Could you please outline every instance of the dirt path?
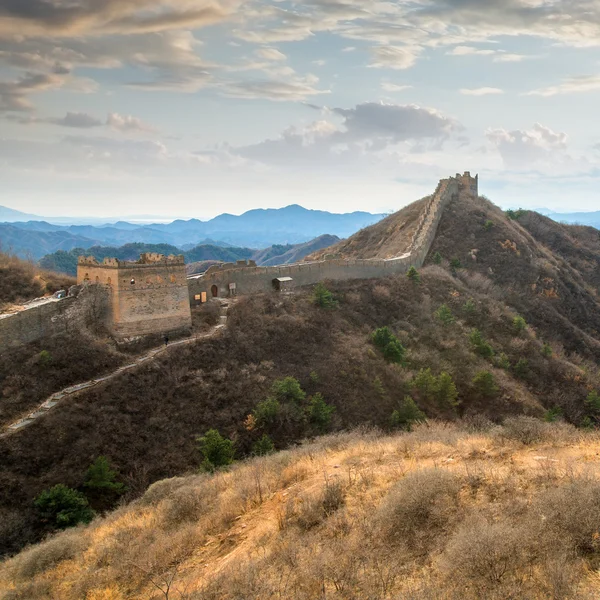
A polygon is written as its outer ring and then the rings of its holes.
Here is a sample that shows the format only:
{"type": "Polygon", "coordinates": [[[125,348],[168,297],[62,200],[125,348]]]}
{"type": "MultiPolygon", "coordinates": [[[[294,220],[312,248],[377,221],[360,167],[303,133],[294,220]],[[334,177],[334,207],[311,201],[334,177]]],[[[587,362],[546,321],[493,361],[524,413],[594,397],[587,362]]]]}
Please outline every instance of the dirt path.
{"type": "Polygon", "coordinates": [[[148,362],[178,346],[194,343],[200,340],[210,338],[217,334],[226,324],[229,302],[222,302],[220,322],[206,334],[198,335],[169,343],[167,346],[161,345],[136,358],[133,362],[123,365],[111,372],[84,382],[73,385],[54,393],[33,411],[14,422],[4,427],[0,437],[4,437],[22,429],[26,427],[47,413],[67,398],[105,382],[109,381],[127,371],[132,370],[148,362]]]}

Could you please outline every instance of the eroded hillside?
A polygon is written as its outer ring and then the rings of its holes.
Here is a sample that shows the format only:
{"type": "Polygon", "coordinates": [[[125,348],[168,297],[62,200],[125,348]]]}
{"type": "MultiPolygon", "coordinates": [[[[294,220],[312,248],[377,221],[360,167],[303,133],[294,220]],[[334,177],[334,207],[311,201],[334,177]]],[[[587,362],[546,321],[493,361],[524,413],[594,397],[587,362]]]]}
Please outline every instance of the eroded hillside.
{"type": "Polygon", "coordinates": [[[596,432],[580,432],[570,426],[518,417],[499,427],[483,420],[458,425],[434,424],[419,427],[412,433],[390,436],[374,432],[334,435],[293,450],[235,465],[231,470],[213,475],[193,475],[156,482],[140,499],[87,526],[64,532],[0,565],[0,597],[4,600],[70,599],[153,600],[172,597],[199,600],[357,598],[430,600],[597,599],[600,587],[596,571],[600,514],[600,440],[596,432]]]}

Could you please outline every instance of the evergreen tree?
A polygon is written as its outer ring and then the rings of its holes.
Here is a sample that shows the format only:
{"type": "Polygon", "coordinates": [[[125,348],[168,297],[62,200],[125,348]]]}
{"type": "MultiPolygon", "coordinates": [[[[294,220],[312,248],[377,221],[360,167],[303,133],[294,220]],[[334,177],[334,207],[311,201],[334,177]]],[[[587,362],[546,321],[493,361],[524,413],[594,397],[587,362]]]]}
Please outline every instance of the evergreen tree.
{"type": "Polygon", "coordinates": [[[252,447],[252,454],[255,456],[264,456],[275,452],[275,447],[273,442],[267,434],[263,434],[261,438],[254,443],[252,447]]]}
{"type": "Polygon", "coordinates": [[[335,407],[326,403],[323,397],[319,392],[310,398],[307,411],[309,422],[313,423],[320,431],[325,431],[330,424],[332,415],[335,410],[335,407]]]}
{"type": "Polygon", "coordinates": [[[498,393],[499,389],[495,382],[495,379],[492,373],[488,371],[479,371],[473,379],[473,384],[479,395],[485,398],[489,398],[494,397],[498,393]]]}
{"type": "Polygon", "coordinates": [[[393,411],[390,420],[391,427],[400,428],[410,431],[414,423],[420,423],[426,420],[425,414],[420,410],[411,396],[405,396],[403,400],[399,405],[397,409],[393,411]]]}
{"type": "Polygon", "coordinates": [[[104,456],[99,456],[90,466],[85,474],[83,487],[94,495],[104,499],[109,499],[123,494],[126,490],[125,485],[117,481],[117,475],[115,471],[111,469],[108,459],[104,456]]]}
{"type": "Polygon", "coordinates": [[[333,295],[322,283],[318,283],[314,288],[313,297],[313,302],[318,306],[322,308],[329,309],[335,308],[338,304],[337,300],[335,300],[333,295]]]}
{"type": "Polygon", "coordinates": [[[445,325],[449,325],[455,322],[455,318],[450,308],[444,303],[435,313],[437,318],[445,325]]]}
{"type": "Polygon", "coordinates": [[[80,523],[88,523],[92,520],[94,513],[90,507],[87,499],[83,494],[62,484],[57,484],[52,488],[42,491],[34,501],[34,505],[42,519],[48,522],[53,526],[62,529],[76,525],[80,523]]]}
{"type": "Polygon", "coordinates": [[[407,274],[408,279],[414,283],[419,283],[420,281],[420,275],[416,268],[413,266],[411,266],[408,271],[407,274]]]}
{"type": "Polygon", "coordinates": [[[235,453],[233,441],[223,437],[216,429],[209,429],[204,436],[197,438],[198,448],[203,458],[202,466],[209,471],[213,471],[221,467],[227,466],[233,462],[235,453]]]}

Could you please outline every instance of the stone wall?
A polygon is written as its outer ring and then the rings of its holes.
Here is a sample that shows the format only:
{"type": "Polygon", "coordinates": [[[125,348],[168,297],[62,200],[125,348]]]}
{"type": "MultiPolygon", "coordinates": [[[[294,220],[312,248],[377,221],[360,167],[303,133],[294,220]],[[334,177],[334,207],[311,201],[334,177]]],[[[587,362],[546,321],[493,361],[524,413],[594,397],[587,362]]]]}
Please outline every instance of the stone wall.
{"type": "Polygon", "coordinates": [[[68,297],[58,300],[52,301],[8,315],[0,317],[0,352],[15,346],[34,342],[40,339],[63,334],[67,334],[86,327],[92,323],[99,324],[105,324],[110,315],[110,303],[108,295],[100,286],[91,286],[77,297],[68,297]]]}
{"type": "Polygon", "coordinates": [[[347,260],[339,259],[270,267],[259,267],[249,264],[240,265],[232,264],[211,267],[206,273],[188,278],[189,298],[192,305],[201,304],[203,292],[208,297],[223,297],[239,294],[247,294],[274,290],[273,280],[280,277],[292,277],[294,286],[311,285],[327,279],[334,280],[361,279],[383,277],[389,275],[406,273],[411,266],[421,267],[427,257],[435,236],[444,209],[451,200],[463,194],[477,194],[477,178],[471,178],[469,173],[440,181],[434,193],[429,199],[419,220],[407,253],[402,256],[391,259],[357,259],[347,260]]]}

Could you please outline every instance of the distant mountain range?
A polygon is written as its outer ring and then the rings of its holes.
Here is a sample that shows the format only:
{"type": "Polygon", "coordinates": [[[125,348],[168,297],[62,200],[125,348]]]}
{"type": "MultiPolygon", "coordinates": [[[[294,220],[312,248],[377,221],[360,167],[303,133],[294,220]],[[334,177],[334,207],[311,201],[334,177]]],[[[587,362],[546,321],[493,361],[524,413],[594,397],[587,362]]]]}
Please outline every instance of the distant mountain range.
{"type": "Polygon", "coordinates": [[[600,229],[600,211],[590,212],[559,213],[546,210],[537,210],[542,214],[557,222],[571,224],[575,224],[591,226],[600,229]]]}
{"type": "MultiPolygon", "coordinates": [[[[59,250],[69,251],[75,248],[90,248],[94,246],[120,246],[131,243],[158,244],[167,244],[181,248],[189,249],[208,242],[212,245],[257,248],[266,248],[272,245],[302,244],[322,235],[329,234],[344,238],[367,226],[379,221],[385,215],[360,212],[341,214],[306,209],[298,205],[292,205],[279,209],[255,209],[238,216],[224,213],[206,222],[194,219],[142,225],[121,221],[112,224],[94,225],[58,225],[42,220],[26,220],[0,224],[0,248],[20,256],[36,259],[59,250]]],[[[17,211],[0,207],[0,220],[5,216],[14,217],[17,211]]]]}
{"type": "MultiPolygon", "coordinates": [[[[211,244],[202,244],[183,252],[188,274],[201,273],[212,264],[223,262],[252,259],[259,265],[271,265],[288,264],[299,261],[311,253],[337,243],[341,238],[329,235],[324,235],[306,243],[295,245],[274,245],[268,248],[259,250],[241,247],[224,247],[211,244]]],[[[142,252],[155,252],[167,255],[183,253],[179,248],[166,244],[154,244],[132,243],[120,247],[98,246],[87,248],[76,248],[69,251],[60,250],[42,257],[38,264],[44,269],[76,276],[78,256],[82,254],[93,256],[100,261],[107,257],[113,257],[123,260],[137,260],[142,252]]]]}

